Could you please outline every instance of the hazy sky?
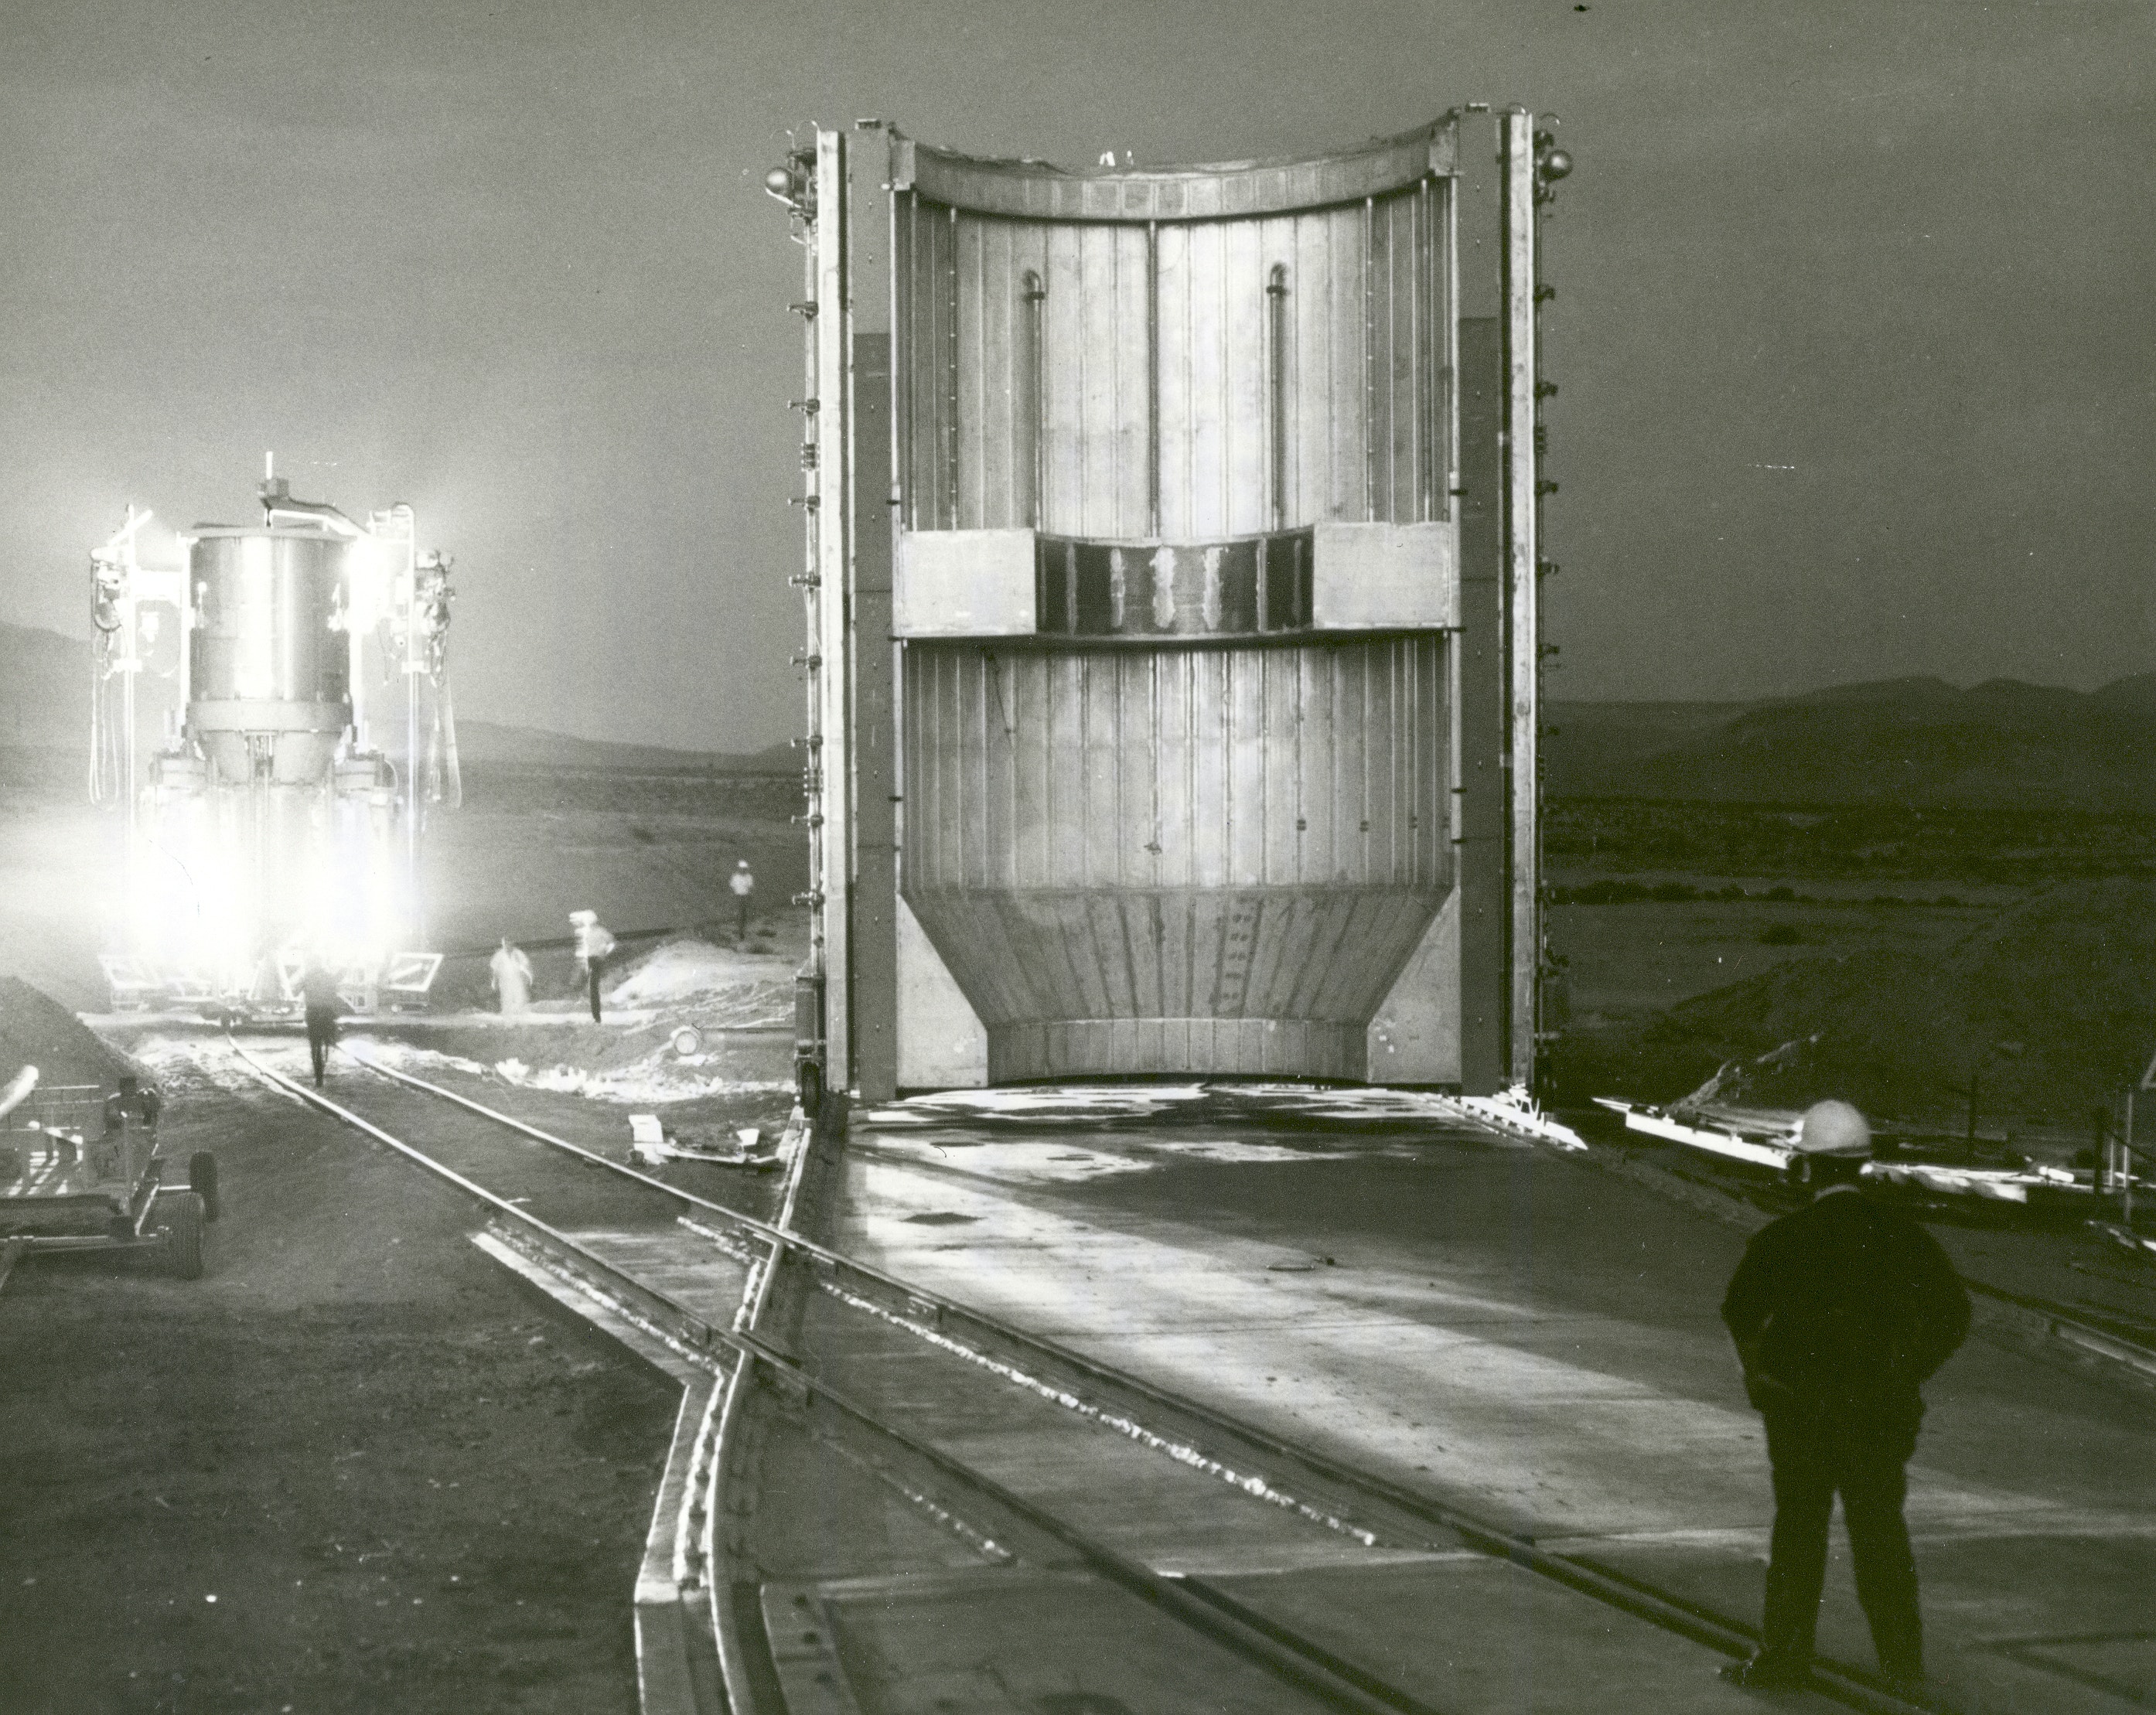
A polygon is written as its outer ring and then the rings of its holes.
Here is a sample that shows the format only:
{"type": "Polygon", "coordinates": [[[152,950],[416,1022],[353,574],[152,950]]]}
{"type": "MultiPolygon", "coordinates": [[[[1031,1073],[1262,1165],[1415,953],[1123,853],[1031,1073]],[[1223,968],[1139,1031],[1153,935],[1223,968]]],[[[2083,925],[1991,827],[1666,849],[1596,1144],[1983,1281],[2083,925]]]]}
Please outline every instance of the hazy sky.
{"type": "Polygon", "coordinates": [[[1147,164],[1317,151],[1407,128],[1469,100],[1554,112],[1578,162],[1547,230],[1551,461],[1558,696],[1733,698],[1913,672],[2092,685],[2156,667],[2151,168],[2156,4],[1480,0],[1322,6],[1265,0],[936,0],[911,4],[601,0],[0,0],[0,619],[86,634],[85,555],[134,501],[169,523],[248,520],[265,447],[301,493],[359,511],[404,499],[458,567],[453,656],[460,712],[598,737],[747,749],[797,732],[797,421],[799,254],[759,182],[795,127],[875,115],[930,142],[1083,165],[1111,146],[1147,164]]]}

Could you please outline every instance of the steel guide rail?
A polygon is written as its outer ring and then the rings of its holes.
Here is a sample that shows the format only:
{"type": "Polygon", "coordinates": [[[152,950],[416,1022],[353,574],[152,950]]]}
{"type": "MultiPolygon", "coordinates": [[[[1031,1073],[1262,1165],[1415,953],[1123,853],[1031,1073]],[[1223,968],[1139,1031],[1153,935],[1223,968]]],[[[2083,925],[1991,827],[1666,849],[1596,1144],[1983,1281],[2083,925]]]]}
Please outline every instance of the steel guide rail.
{"type": "MultiPolygon", "coordinates": [[[[700,1367],[721,1374],[721,1348],[737,1359],[725,1386],[707,1468],[716,1476],[730,1413],[751,1370],[757,1372],[782,1397],[807,1409],[820,1439],[868,1442],[878,1466],[895,1452],[901,1464],[928,1474],[932,1488],[947,1485],[963,1490],[1018,1524],[1023,1532],[1060,1547],[1108,1582],[1332,1707],[1374,1715],[1440,1715],[1430,1706],[1278,1625],[1260,1619],[1192,1579],[1157,1574],[923,1440],[896,1429],[752,1332],[713,1327],[665,1294],[639,1282],[557,1229],[341,1105],[270,1068],[234,1042],[234,1051],[262,1081],[384,1143],[496,1210],[496,1235],[547,1271],[592,1297],[700,1367]]],[[[730,1699],[739,1715],[752,1714],[737,1691],[748,1678],[726,1672],[730,1699]]],[[[704,1559],[715,1559],[711,1517],[719,1508],[706,1507],[704,1559]]],[[[745,1216],[742,1219],[782,1242],[806,1242],[745,1216]]],[[[724,1594],[711,1579],[715,1609],[724,1609],[724,1594]]]]}
{"type": "MultiPolygon", "coordinates": [[[[352,1054],[348,1056],[381,1076],[430,1093],[526,1136],[636,1180],[808,1264],[819,1289],[852,1307],[899,1326],[943,1350],[1260,1498],[1373,1545],[1444,1548],[1433,1530],[1730,1657],[1747,1656],[1758,1646],[1758,1628],[1584,1557],[1543,1548],[1532,1538],[1148,1383],[787,1230],[619,1163],[428,1081],[352,1054]],[[870,1297],[844,1289],[839,1277],[874,1291],[870,1297]]],[[[738,1332],[711,1332],[710,1338],[742,1354],[796,1402],[824,1401],[844,1420],[903,1448],[929,1472],[969,1489],[1028,1523],[1030,1503],[886,1425],[762,1342],[738,1332]]],[[[1204,1610],[1255,1648],[1272,1623],[1194,1578],[1162,1577],[1101,1547],[1098,1569],[1118,1584],[1132,1574],[1180,1593],[1158,1604],[1180,1619],[1204,1610]]],[[[1817,1665],[1817,1692],[1850,1707],[1877,1712],[1945,1711],[1946,1704],[1897,1697],[1866,1669],[1823,1658],[1817,1665]]],[[[739,1257],[744,1252],[704,1221],[684,1215],[681,1225],[739,1257]]],[[[1300,1661],[1335,1657],[1300,1640],[1286,1647],[1300,1661]]],[[[1404,1692],[1378,1701],[1397,1711],[1422,1707],[1404,1692]]],[[[542,1227],[533,1216],[481,1193],[521,1221],[542,1227]]],[[[734,1401],[742,1374],[720,1392],[734,1401]]],[[[589,1257],[588,1265],[612,1275],[612,1266],[589,1257]]],[[[1338,1695],[1363,1695],[1343,1680],[1338,1695]]]]}
{"type": "MultiPolygon", "coordinates": [[[[738,1396],[747,1365],[729,1351],[705,1319],[644,1285],[533,1214],[331,1099],[280,1073],[239,1045],[228,1033],[228,1045],[239,1060],[269,1086],[368,1135],[473,1197],[495,1213],[488,1233],[533,1271],[596,1303],[711,1379],[690,1445],[690,1461],[667,1559],[673,1587],[647,1605],[639,1574],[636,1616],[639,1692],[649,1715],[665,1708],[679,1715],[721,1715],[730,1707],[742,1715],[754,1715],[753,1706],[703,1682],[711,1676],[685,1651],[685,1630],[698,1633],[714,1656],[721,1682],[731,1688],[741,1651],[730,1633],[732,1616],[724,1602],[713,1600],[707,1624],[681,1599],[706,1584],[711,1543],[705,1501],[719,1461],[726,1409],[738,1396]],[[665,1635],[663,1643],[646,1637],[647,1609],[657,1610],[665,1635]],[[661,1663],[649,1658],[662,1651],[670,1659],[661,1663]]],[[[542,1134],[542,1139],[611,1167],[618,1165],[542,1134]]],[[[508,1116],[488,1115],[521,1130],[508,1116]]]]}

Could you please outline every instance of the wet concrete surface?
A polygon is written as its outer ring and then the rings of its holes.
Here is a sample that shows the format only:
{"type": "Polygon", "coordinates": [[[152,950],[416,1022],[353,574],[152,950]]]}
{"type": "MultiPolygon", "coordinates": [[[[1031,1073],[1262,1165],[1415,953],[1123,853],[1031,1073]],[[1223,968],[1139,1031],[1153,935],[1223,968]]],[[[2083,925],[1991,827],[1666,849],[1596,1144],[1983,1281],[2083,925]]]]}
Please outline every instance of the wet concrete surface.
{"type": "MultiPolygon", "coordinates": [[[[1249,1115],[1165,1127],[1019,1118],[855,1125],[843,1245],[884,1267],[1359,1466],[1750,1621],[1757,1617],[1769,1506],[1763,1435],[1743,1395],[1717,1307],[1744,1234],[1640,1187],[1543,1150],[1440,1124],[1415,1127],[1261,1124],[1249,1115]]],[[[1989,1711],[2124,1707],[2143,1646],[2133,1605],[2156,1575],[2156,1480],[2146,1399],[1975,1340],[1935,1380],[1909,1502],[1933,1635],[1934,1671],[1964,1707],[1989,1711]]],[[[1839,1552],[1822,1626],[1823,1647],[1867,1666],[1871,1651],[1839,1552]]],[[[1474,1707],[1511,1706],[1486,1662],[1474,1707]]]]}

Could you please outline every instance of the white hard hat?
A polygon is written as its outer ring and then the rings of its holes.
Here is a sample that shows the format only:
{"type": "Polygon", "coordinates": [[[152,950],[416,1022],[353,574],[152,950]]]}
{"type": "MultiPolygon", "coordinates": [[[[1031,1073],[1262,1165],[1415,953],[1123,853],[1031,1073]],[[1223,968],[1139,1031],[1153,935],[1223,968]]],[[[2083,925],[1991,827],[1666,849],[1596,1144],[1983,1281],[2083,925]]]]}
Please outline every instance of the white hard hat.
{"type": "Polygon", "coordinates": [[[589,910],[580,910],[569,913],[569,919],[572,922],[583,924],[593,923],[597,922],[596,911],[589,910]]]}
{"type": "Polygon", "coordinates": [[[748,860],[744,859],[737,861],[737,868],[745,870],[750,867],[748,860]]]}
{"type": "Polygon", "coordinates": [[[1867,1158],[1871,1155],[1871,1131],[1863,1114],[1850,1102],[1830,1098],[1812,1106],[1802,1115],[1794,1147],[1798,1154],[1867,1158]]]}

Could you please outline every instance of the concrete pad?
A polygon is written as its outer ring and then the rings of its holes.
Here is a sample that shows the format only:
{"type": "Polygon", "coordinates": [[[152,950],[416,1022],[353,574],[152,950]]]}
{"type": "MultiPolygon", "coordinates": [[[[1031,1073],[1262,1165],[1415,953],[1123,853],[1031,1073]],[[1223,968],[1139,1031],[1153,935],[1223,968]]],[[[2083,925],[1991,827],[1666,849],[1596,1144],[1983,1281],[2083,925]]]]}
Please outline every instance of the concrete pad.
{"type": "Polygon", "coordinates": [[[875,1715],[1004,1715],[1014,1710],[1056,1712],[1056,1715],[1300,1715],[1327,1706],[1113,1587],[1082,1573],[1050,1579],[1014,1571],[983,1574],[965,1588],[909,1591],[901,1589],[827,1598],[847,1682],[861,1708],[875,1715]]]}
{"type": "Polygon", "coordinates": [[[644,1231],[611,1230],[578,1230],[567,1235],[603,1261],[650,1289],[670,1297],[712,1326],[729,1327],[740,1305],[747,1271],[739,1262],[713,1245],[676,1226],[644,1231]]]}
{"type": "Polygon", "coordinates": [[[819,1298],[804,1335],[804,1346],[816,1353],[821,1378],[869,1409],[1118,1552],[1154,1566],[1270,1568],[1365,1562],[1372,1552],[1366,1542],[1232,1487],[1213,1473],[1179,1462],[1095,1420],[916,1339],[908,1333],[819,1298]]]}
{"type": "Polygon", "coordinates": [[[730,1491],[742,1508],[740,1526],[747,1534],[738,1558],[767,1581],[816,1583],[837,1579],[886,1579],[934,1571],[968,1574],[985,1568],[984,1558],[964,1537],[940,1525],[888,1482],[807,1434],[800,1424],[772,1413],[761,1420],[762,1446],[754,1486],[746,1493],[730,1491]]]}
{"type": "MultiPolygon", "coordinates": [[[[1553,1317],[1450,1280],[1441,1260],[1374,1255],[1351,1271],[1276,1271],[1277,1246],[1158,1223],[1095,1225],[978,1189],[875,1162],[854,1165],[857,1191],[842,1244],[889,1270],[1119,1366],[1434,1494],[1448,1496],[1537,1535],[1585,1536],[1702,1529],[1763,1530],[1770,1519],[1763,1433],[1753,1412],[1669,1393],[1629,1363],[1668,1335],[1590,1314],[1553,1317]],[[963,1241],[939,1238],[907,1217],[930,1209],[970,1215],[963,1241]],[[1532,1349],[1532,1343],[1599,1359],[1589,1363],[1532,1349]]],[[[1917,1471],[1912,1517],[1966,1520],[2041,1511],[2042,1497],[1956,1483],[1917,1471]]]]}
{"type": "MultiPolygon", "coordinates": [[[[1763,1436],[1740,1390],[1716,1305],[1740,1240],[1696,1214],[1549,1157],[1444,1156],[1440,1141],[1424,1171],[1372,1158],[1285,1168],[1255,1161],[1086,1176],[1050,1186],[1034,1173],[973,1173],[963,1149],[935,1162],[855,1155],[843,1245],[889,1270],[1158,1384],[1573,1554],[1622,1569],[1746,1623],[1757,1619],[1771,1510],[1763,1436]]],[[[2111,1708],[2139,1682],[2145,1591],[2156,1587],[2156,1466],[2145,1412],[2119,1396],[1988,1347],[1971,1346],[1937,1381],[1908,1502],[1938,1674],[1973,1711],[2111,1708]]],[[[1839,1658],[1868,1666],[1872,1654],[1844,1561],[1836,1562],[1823,1616],[1822,1646],[1839,1658]]],[[[1312,1578],[1365,1574],[1345,1565],[1312,1578]]]]}
{"type": "MultiPolygon", "coordinates": [[[[1915,1533],[1931,1668],[1940,1685],[1969,1715],[2008,1715],[2056,1711],[2070,1715],[2116,1710],[2143,1697],[2138,1676],[2156,1664],[2156,1629],[2148,1625],[2148,1592],[2156,1586],[2156,1541],[2148,1537],[2032,1533],[1946,1535],[1919,1529],[1915,1533]]],[[[1733,1597],[1755,1614],[1763,1593],[1767,1546],[1763,1534],[1745,1553],[1724,1545],[1606,1542],[1584,1549],[1583,1557],[1697,1600],[1727,1605],[1733,1597]]],[[[1819,1632],[1823,1651],[1866,1665],[1872,1660],[1868,1630],[1856,1600],[1845,1541],[1836,1527],[1819,1632]]]]}
{"type": "Polygon", "coordinates": [[[1454,1715],[1573,1715],[1589,1710],[1656,1712],[1656,1715],[1733,1715],[1770,1707],[1810,1710],[1836,1707],[1815,1695],[1779,1696],[1768,1702],[1722,1683],[1716,1671],[1727,1658],[1667,1630],[1599,1604],[1503,1561],[1480,1555],[1385,1568],[1212,1579],[1228,1595],[1454,1715]]]}

